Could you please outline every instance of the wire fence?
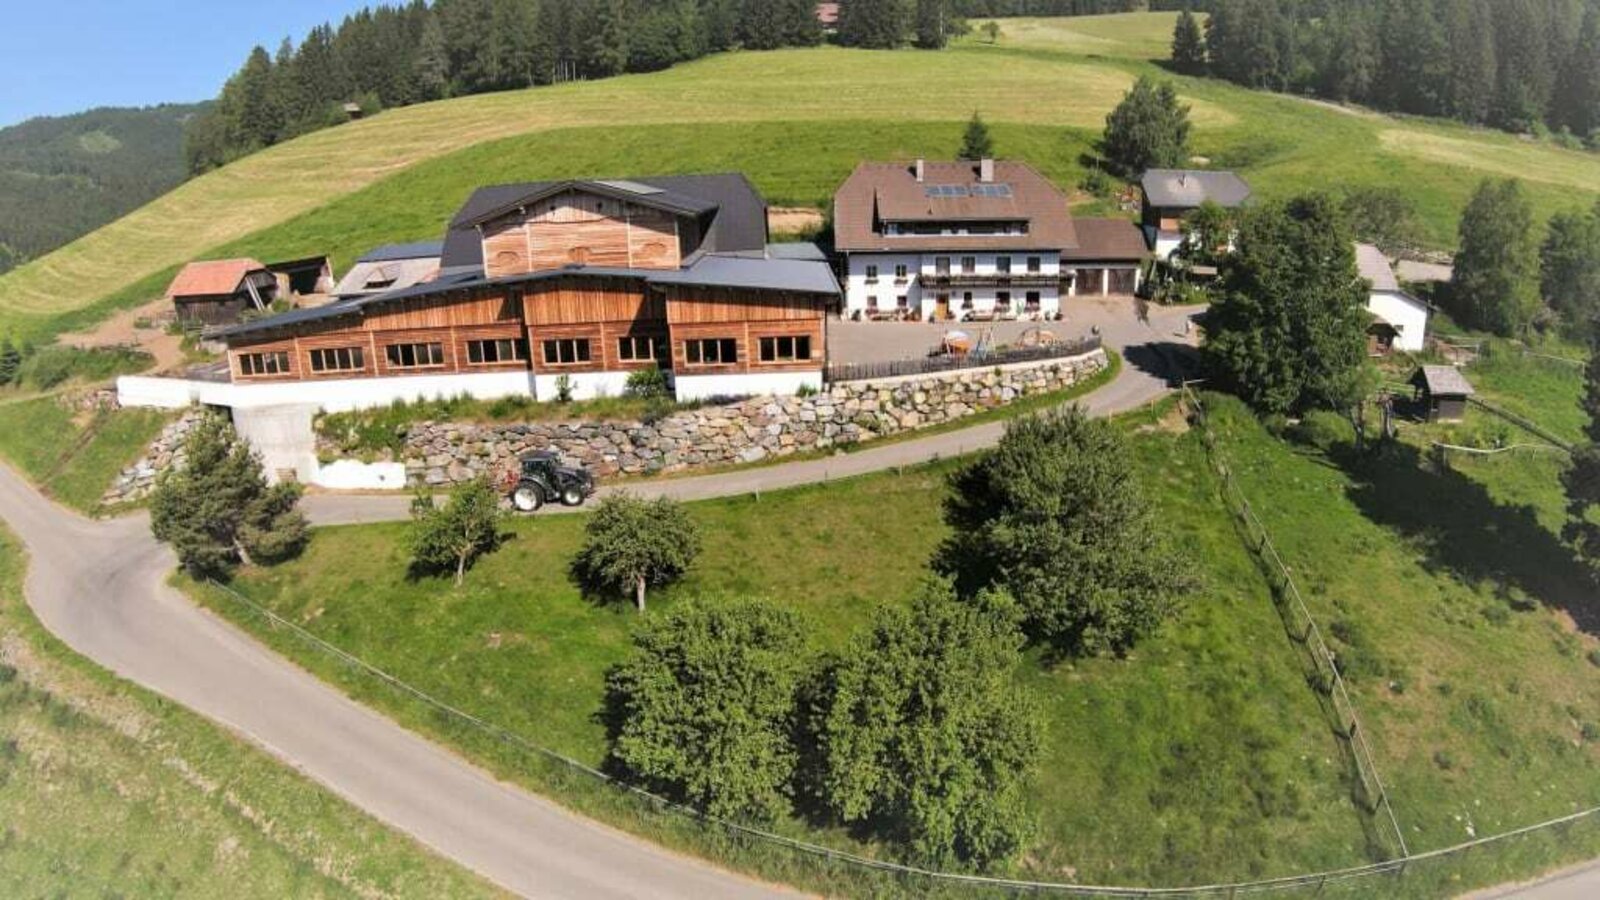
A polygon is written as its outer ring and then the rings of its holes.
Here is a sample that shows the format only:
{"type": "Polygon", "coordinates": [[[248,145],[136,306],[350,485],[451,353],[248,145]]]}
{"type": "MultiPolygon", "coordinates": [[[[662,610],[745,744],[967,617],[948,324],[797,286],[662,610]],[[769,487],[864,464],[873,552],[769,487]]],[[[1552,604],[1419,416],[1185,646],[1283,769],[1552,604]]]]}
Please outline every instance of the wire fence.
{"type": "Polygon", "coordinates": [[[1208,458],[1221,484],[1223,499],[1239,523],[1252,552],[1262,561],[1273,580],[1272,586],[1289,635],[1307,651],[1315,687],[1325,697],[1337,731],[1349,753],[1359,779],[1360,801],[1387,823],[1398,852],[1394,857],[1403,859],[1409,855],[1402,828],[1379,773],[1360,718],[1341,673],[1336,656],[1326,642],[1297,585],[1266,528],[1232,474],[1232,469],[1222,452],[1203,403],[1188,382],[1181,386],[1181,395],[1201,433],[1208,458]]]}
{"type": "MultiPolygon", "coordinates": [[[[818,872],[887,876],[913,897],[953,890],[965,895],[975,892],[998,896],[1050,895],[1094,898],[1210,898],[1273,895],[1328,896],[1340,889],[1359,890],[1373,879],[1419,873],[1421,865],[1456,859],[1471,851],[1533,835],[1554,833],[1562,836],[1568,826],[1600,819],[1600,806],[1583,809],[1562,817],[1414,855],[1407,849],[1387,795],[1371,761],[1371,752],[1333,658],[1267,534],[1239,492],[1225,463],[1216,462],[1225,483],[1231,485],[1245,517],[1261,535],[1257,552],[1268,552],[1293,598],[1309,646],[1315,645],[1318,668],[1325,667],[1346,720],[1351,744],[1363,761],[1361,765],[1397,839],[1401,853],[1384,861],[1330,870],[1245,881],[1162,887],[1099,885],[993,877],[965,873],[937,871],[869,857],[712,816],[616,778],[607,773],[454,706],[336,646],[218,582],[210,582],[216,593],[265,622],[269,628],[282,630],[357,673],[391,689],[447,721],[464,726],[637,800],[642,810],[678,817],[714,832],[787,853],[816,865],[818,872]]],[[[1200,427],[1210,434],[1198,396],[1185,383],[1180,393],[1200,415],[1200,427]]],[[[1206,438],[1208,453],[1217,454],[1214,437],[1206,438]]]]}

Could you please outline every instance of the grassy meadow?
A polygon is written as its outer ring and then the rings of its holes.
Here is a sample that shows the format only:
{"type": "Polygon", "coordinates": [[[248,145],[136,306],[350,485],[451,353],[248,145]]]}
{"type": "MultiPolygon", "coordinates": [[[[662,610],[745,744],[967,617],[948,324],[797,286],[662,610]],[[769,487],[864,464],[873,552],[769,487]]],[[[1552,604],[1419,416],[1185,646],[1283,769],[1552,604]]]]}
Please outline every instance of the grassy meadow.
{"type": "MultiPolygon", "coordinates": [[[[437,236],[460,200],[475,186],[513,178],[734,169],[748,172],[774,203],[822,204],[859,159],[952,155],[965,119],[977,109],[994,125],[1001,154],[1031,161],[1063,184],[1073,185],[1107,114],[1137,75],[1156,72],[1171,30],[1171,13],[1006,21],[995,45],[975,36],[944,52],[805,49],[719,55],[657,73],[464,98],[396,110],[280,145],[194,180],[148,206],[42,259],[0,277],[0,328],[44,337],[158,295],[177,267],[191,259],[236,252],[278,257],[330,252],[341,266],[375,243],[437,236]]],[[[1224,83],[1171,75],[1194,110],[1196,152],[1246,175],[1265,197],[1352,183],[1404,191],[1419,206],[1429,243],[1450,246],[1459,209],[1480,177],[1511,173],[1526,178],[1541,215],[1586,201],[1600,184],[1600,157],[1444,123],[1395,118],[1244,90],[1224,83]]]]}
{"type": "Polygon", "coordinates": [[[103,494],[121,470],[134,462],[168,422],[168,414],[156,410],[124,409],[77,413],[66,406],[56,394],[0,401],[0,459],[22,472],[36,486],[59,501],[82,512],[96,512],[103,494]]]}
{"type": "MultiPolygon", "coordinates": [[[[1581,583],[1545,528],[1461,477],[1434,477],[1411,450],[1363,461],[1286,444],[1220,398],[1222,446],[1293,567],[1348,672],[1408,842],[1416,851],[1442,847],[1600,804],[1600,675],[1588,658],[1600,625],[1579,616],[1581,583]]],[[[1377,823],[1351,801],[1351,771],[1275,609],[1270,590],[1221,505],[1200,442],[1168,405],[1124,417],[1143,482],[1198,565],[1203,582],[1180,618],[1124,660],[1092,659],[1050,668],[1031,657],[1015,676],[1047,709],[1046,750],[1036,779],[1040,837],[1014,873],[1037,879],[1162,886],[1255,878],[1360,864],[1380,857],[1377,823]]],[[[246,595],[334,644],[468,711],[589,764],[603,760],[605,735],[597,721],[604,670],[623,656],[634,616],[626,606],[583,597],[566,572],[582,536],[579,518],[539,517],[513,523],[514,539],[472,572],[465,587],[407,579],[402,524],[319,530],[304,559],[277,569],[245,572],[235,586],[246,595]]],[[[706,552],[687,581],[651,598],[657,611],[691,595],[763,594],[804,612],[814,649],[837,647],[878,602],[902,603],[914,592],[945,531],[938,509],[952,462],[844,482],[691,505],[707,536],[706,552]]],[[[605,817],[492,741],[460,732],[260,622],[215,591],[199,590],[201,600],[351,692],[510,776],[605,817]]],[[[1427,896],[1520,875],[1600,848],[1600,829],[1588,829],[1426,868],[1404,886],[1366,884],[1357,894],[1427,896]]],[[[785,821],[779,829],[874,854],[848,835],[785,821]]]]}
{"type": "Polygon", "coordinates": [[[286,767],[186,711],[117,680],[76,656],[44,632],[22,601],[23,554],[11,536],[0,531],[0,895],[9,897],[242,898],[492,897],[499,893],[351,808],[286,767]]]}

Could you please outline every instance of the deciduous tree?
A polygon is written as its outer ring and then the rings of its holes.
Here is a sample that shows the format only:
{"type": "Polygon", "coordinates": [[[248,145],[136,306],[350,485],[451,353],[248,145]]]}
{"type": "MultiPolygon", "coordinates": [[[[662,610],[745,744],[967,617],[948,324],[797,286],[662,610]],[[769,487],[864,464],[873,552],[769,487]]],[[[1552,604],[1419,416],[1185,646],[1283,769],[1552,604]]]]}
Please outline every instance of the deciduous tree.
{"type": "Polygon", "coordinates": [[[639,613],[645,612],[647,587],[670,583],[686,572],[700,551],[700,540],[697,525],[680,503],[664,497],[648,501],[627,493],[617,493],[602,499],[586,524],[584,545],[573,563],[574,576],[589,590],[633,595],[639,613]]]}
{"type": "Polygon", "coordinates": [[[1075,408],[1010,422],[998,447],[953,476],[944,515],[953,532],[940,549],[935,566],[954,576],[965,597],[991,586],[1006,590],[1020,605],[1028,633],[1060,655],[1124,652],[1174,614],[1190,581],[1186,562],[1174,549],[1137,483],[1126,443],[1116,428],[1075,408]]]}
{"type": "Polygon", "coordinates": [[[797,752],[792,742],[797,686],[806,664],[804,630],[791,608],[757,600],[692,601],[644,622],[634,636],[632,654],[607,675],[607,716],[611,763],[639,783],[717,817],[739,820],[767,821],[787,813],[797,752]]]}
{"type": "Polygon", "coordinates": [[[1027,800],[1030,774],[1039,755],[1040,729],[1037,711],[1012,681],[1022,637],[1016,626],[1014,602],[1002,594],[984,592],[970,602],[957,601],[947,583],[933,583],[906,609],[894,604],[879,607],[871,626],[853,638],[843,653],[825,665],[808,701],[808,728],[816,754],[806,779],[818,802],[844,822],[862,823],[909,850],[918,860],[938,868],[959,864],[982,868],[1009,858],[1023,849],[1034,825],[1027,800]]]}
{"type": "Polygon", "coordinates": [[[1552,217],[1547,236],[1541,250],[1541,292],[1545,300],[1561,315],[1568,325],[1580,330],[1590,328],[1600,316],[1600,202],[1587,213],[1559,213],[1552,217]]]}
{"type": "Polygon", "coordinates": [[[1483,180],[1464,211],[1459,228],[1460,237],[1449,297],[1454,312],[1466,325],[1509,337],[1526,331],[1539,309],[1539,250],[1531,203],[1518,180],[1483,180]]]}
{"type": "Polygon", "coordinates": [[[1188,142],[1190,128],[1188,107],[1179,103],[1176,91],[1169,82],[1158,83],[1142,75],[1118,106],[1108,115],[1102,145],[1105,157],[1126,176],[1135,176],[1150,168],[1171,168],[1183,165],[1189,157],[1188,142]]]}
{"type": "Polygon", "coordinates": [[[419,494],[413,501],[411,509],[412,522],[408,537],[414,571],[421,573],[452,572],[456,586],[463,584],[466,572],[478,558],[497,549],[506,537],[501,530],[504,515],[499,506],[499,497],[483,478],[479,478],[454,488],[442,507],[430,496],[419,494]]]}
{"type": "Polygon", "coordinates": [[[258,457],[224,417],[215,415],[201,419],[184,441],[182,463],[159,474],[150,502],[151,526],[156,538],[172,545],[185,569],[196,577],[227,577],[239,563],[273,563],[293,556],[302,549],[308,536],[306,521],[297,508],[299,488],[289,482],[268,486],[258,457]]]}

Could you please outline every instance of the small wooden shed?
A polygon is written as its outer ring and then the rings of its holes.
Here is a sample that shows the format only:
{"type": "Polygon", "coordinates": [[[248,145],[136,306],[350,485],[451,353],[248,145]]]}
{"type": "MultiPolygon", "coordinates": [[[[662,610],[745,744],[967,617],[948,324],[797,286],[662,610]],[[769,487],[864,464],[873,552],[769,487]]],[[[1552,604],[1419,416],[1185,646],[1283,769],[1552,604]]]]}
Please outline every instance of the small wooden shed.
{"type": "Polygon", "coordinates": [[[1435,365],[1424,365],[1413,375],[1410,382],[1416,391],[1416,399],[1422,406],[1426,420],[1430,422],[1458,422],[1464,420],[1469,398],[1476,392],[1459,370],[1453,366],[1435,365]]]}

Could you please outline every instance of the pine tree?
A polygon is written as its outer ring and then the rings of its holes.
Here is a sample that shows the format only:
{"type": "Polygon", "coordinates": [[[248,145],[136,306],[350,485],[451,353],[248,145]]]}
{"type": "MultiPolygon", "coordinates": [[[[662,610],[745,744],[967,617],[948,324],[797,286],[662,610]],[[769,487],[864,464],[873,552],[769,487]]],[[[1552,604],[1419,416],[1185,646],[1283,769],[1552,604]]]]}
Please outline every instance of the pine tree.
{"type": "Polygon", "coordinates": [[[1171,54],[1172,63],[1178,71],[1193,74],[1199,74],[1205,71],[1207,61],[1205,39],[1198,21],[1190,8],[1186,5],[1175,24],[1171,54]]]}
{"type": "Polygon", "coordinates": [[[957,159],[968,160],[992,159],[995,155],[992,141],[987,127],[979,113],[975,111],[964,132],[962,147],[957,155],[957,159]]]}
{"type": "Polygon", "coordinates": [[[911,29],[911,0],[849,0],[841,5],[837,37],[842,45],[886,50],[905,44],[911,29]]]}
{"type": "Polygon", "coordinates": [[[1549,107],[1554,78],[1545,31],[1547,24],[1537,0],[1497,0],[1493,5],[1497,43],[1498,71],[1492,116],[1495,124],[1507,130],[1526,132],[1544,120],[1549,107]]]}
{"type": "Polygon", "coordinates": [[[9,336],[0,340],[0,387],[15,383],[22,360],[20,352],[9,336]]]}
{"type": "Polygon", "coordinates": [[[238,563],[270,563],[292,556],[303,547],[308,535],[306,519],[298,510],[299,487],[289,483],[267,486],[260,459],[223,416],[213,415],[200,420],[184,441],[183,464],[165,471],[158,477],[150,503],[152,533],[158,540],[171,544],[182,565],[195,577],[226,577],[238,563]]]}
{"type": "Polygon", "coordinates": [[[590,77],[610,77],[624,72],[628,56],[628,27],[630,19],[627,0],[590,0],[588,7],[588,33],[583,48],[583,71],[590,77]]]}
{"type": "Polygon", "coordinates": [[[950,8],[950,0],[915,0],[914,45],[923,49],[943,49],[948,42],[952,27],[953,14],[950,8]]]}
{"type": "Polygon", "coordinates": [[[429,14],[424,23],[414,62],[413,75],[417,97],[421,102],[442,99],[449,95],[449,59],[443,31],[436,16],[429,14]]]}
{"type": "Polygon", "coordinates": [[[1553,119],[1581,138],[1588,139],[1594,147],[1600,148],[1600,2],[1590,2],[1584,18],[1582,28],[1562,70],[1553,119]]]}
{"type": "Polygon", "coordinates": [[[1482,182],[1463,213],[1459,229],[1459,250],[1455,259],[1449,298],[1454,312],[1466,325],[1506,336],[1520,335],[1528,328],[1539,308],[1538,277],[1538,247],[1531,204],[1519,181],[1511,180],[1482,182]]]}
{"type": "Polygon", "coordinates": [[[1492,16],[1488,0],[1454,0],[1448,6],[1448,18],[1446,28],[1450,50],[1451,67],[1442,112],[1465,122],[1480,124],[1488,120],[1494,95],[1497,67],[1492,16]]]}

